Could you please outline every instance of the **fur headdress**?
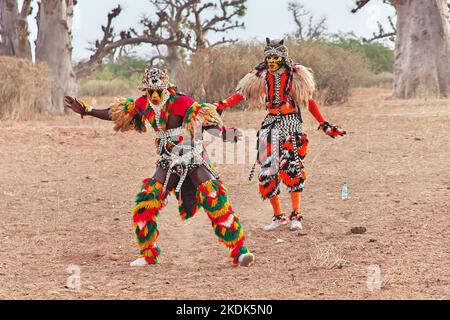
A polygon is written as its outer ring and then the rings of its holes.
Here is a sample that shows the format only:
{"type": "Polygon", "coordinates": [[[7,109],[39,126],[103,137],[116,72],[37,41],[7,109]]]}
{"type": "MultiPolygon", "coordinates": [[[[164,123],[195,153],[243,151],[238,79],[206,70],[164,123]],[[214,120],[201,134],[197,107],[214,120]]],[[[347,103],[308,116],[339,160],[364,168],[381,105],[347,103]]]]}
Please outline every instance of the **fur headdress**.
{"type": "MultiPolygon", "coordinates": [[[[295,65],[293,61],[289,58],[289,51],[286,45],[284,45],[284,39],[282,40],[271,40],[268,38],[266,38],[266,46],[264,50],[264,59],[268,57],[270,55],[275,55],[284,58],[285,62],[286,65],[291,68],[295,65]]],[[[260,64],[266,66],[266,62],[265,60],[260,64]]]]}
{"type": "Polygon", "coordinates": [[[174,86],[170,82],[167,70],[163,70],[156,68],[150,69],[145,69],[144,75],[142,80],[138,88],[140,91],[144,91],[147,89],[155,89],[160,90],[167,89],[174,86]]]}
{"type": "MultiPolygon", "coordinates": [[[[285,58],[285,65],[292,73],[292,90],[290,93],[293,98],[300,104],[307,105],[309,99],[311,99],[315,90],[315,83],[312,71],[310,69],[298,64],[295,64],[293,60],[289,58],[289,53],[288,49],[284,44],[284,40],[278,40],[272,41],[268,38],[265,39],[267,44],[264,53],[265,58],[269,55],[273,54],[285,58]]],[[[265,60],[255,67],[253,71],[245,76],[238,84],[237,91],[243,95],[249,102],[252,107],[259,108],[263,107],[267,95],[266,88],[265,75],[268,69],[266,61],[265,60]]]]}
{"type": "Polygon", "coordinates": [[[284,44],[284,40],[278,41],[272,41],[268,38],[266,38],[266,46],[264,50],[264,56],[265,58],[270,55],[274,55],[282,57],[286,59],[288,58],[289,53],[288,49],[284,44]]]}

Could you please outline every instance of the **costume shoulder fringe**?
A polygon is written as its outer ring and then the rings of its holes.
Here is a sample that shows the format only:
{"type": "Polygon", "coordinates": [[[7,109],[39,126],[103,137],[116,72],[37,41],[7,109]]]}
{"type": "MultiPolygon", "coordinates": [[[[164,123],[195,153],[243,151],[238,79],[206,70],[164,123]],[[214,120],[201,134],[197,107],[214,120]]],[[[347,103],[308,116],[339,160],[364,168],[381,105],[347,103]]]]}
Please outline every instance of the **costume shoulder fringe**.
{"type": "Polygon", "coordinates": [[[135,130],[141,133],[146,132],[145,122],[142,116],[136,113],[135,104],[135,100],[131,99],[120,98],[114,103],[110,105],[109,114],[111,118],[114,123],[114,130],[117,132],[124,132],[132,130],[135,130]]]}
{"type": "Polygon", "coordinates": [[[294,99],[300,104],[307,105],[310,99],[312,99],[314,93],[316,88],[316,86],[312,70],[311,69],[301,65],[296,65],[294,68],[293,81],[292,94],[294,99]]]}
{"type": "Polygon", "coordinates": [[[248,100],[251,107],[256,108],[262,108],[265,106],[264,103],[266,96],[266,87],[264,78],[258,76],[256,70],[254,70],[246,75],[238,84],[237,91],[248,100]]]}
{"type": "Polygon", "coordinates": [[[219,125],[222,126],[223,122],[214,105],[207,103],[201,103],[195,102],[188,110],[184,119],[183,127],[189,131],[194,136],[196,125],[200,124],[204,127],[219,125]]]}

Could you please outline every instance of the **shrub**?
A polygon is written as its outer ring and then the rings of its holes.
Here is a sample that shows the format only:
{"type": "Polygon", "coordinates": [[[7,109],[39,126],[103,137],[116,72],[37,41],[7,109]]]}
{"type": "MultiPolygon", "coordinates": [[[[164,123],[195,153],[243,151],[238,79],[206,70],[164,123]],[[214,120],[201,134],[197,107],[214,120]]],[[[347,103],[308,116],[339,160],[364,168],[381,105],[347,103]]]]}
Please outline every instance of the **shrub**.
{"type": "Polygon", "coordinates": [[[115,61],[108,61],[102,65],[98,71],[94,73],[92,77],[89,78],[92,80],[99,80],[108,81],[119,80],[127,84],[131,88],[136,88],[138,85],[142,75],[145,69],[148,65],[148,61],[144,59],[137,57],[129,56],[125,56],[120,58],[115,61]]]}
{"type": "Polygon", "coordinates": [[[0,118],[6,117],[15,119],[22,118],[32,118],[36,110],[36,102],[42,93],[51,89],[51,82],[46,64],[34,63],[29,60],[4,56],[0,56],[0,118]]]}
{"type": "Polygon", "coordinates": [[[350,52],[326,42],[303,42],[289,44],[291,57],[299,63],[311,68],[314,72],[318,90],[317,95],[324,103],[328,104],[341,103],[346,101],[351,93],[351,88],[358,86],[367,77],[373,75],[368,65],[361,54],[356,52],[350,52]]]}
{"type": "Polygon", "coordinates": [[[345,34],[341,35],[337,35],[332,39],[332,43],[348,51],[357,52],[364,56],[372,71],[376,73],[393,73],[395,59],[393,50],[384,46],[379,43],[365,43],[352,34],[345,34]]]}
{"type": "Polygon", "coordinates": [[[105,81],[107,80],[88,80],[80,83],[79,86],[78,95],[81,96],[99,97],[102,96],[126,96],[131,95],[132,91],[126,82],[119,80],[105,81]]]}
{"type": "MultiPolygon", "coordinates": [[[[249,43],[240,43],[214,48],[210,48],[199,51],[192,55],[189,63],[184,65],[184,72],[177,76],[176,83],[180,89],[200,100],[214,101],[223,99],[232,94],[238,82],[253,66],[262,61],[264,44],[251,42],[249,43]]],[[[290,50],[290,57],[296,62],[313,69],[318,87],[318,98],[328,104],[345,102],[350,94],[351,87],[356,86],[366,77],[373,74],[361,54],[347,51],[334,45],[323,42],[311,42],[297,43],[292,41],[287,44],[290,50]]]]}
{"type": "Polygon", "coordinates": [[[384,72],[382,73],[375,74],[365,77],[364,80],[360,83],[360,87],[373,87],[386,86],[391,87],[394,80],[394,76],[392,73],[384,72]]]}
{"type": "MultiPolygon", "coordinates": [[[[358,44],[345,38],[343,40],[302,42],[290,40],[287,44],[290,50],[290,56],[296,62],[313,69],[318,87],[317,98],[326,104],[340,103],[347,100],[352,87],[383,84],[391,81],[392,75],[385,72],[376,75],[370,61],[383,60],[379,55],[384,56],[386,48],[380,51],[372,50],[375,46],[358,44]],[[366,52],[360,48],[372,48],[366,52]],[[367,58],[373,54],[373,58],[367,58]]],[[[241,42],[200,50],[183,60],[183,72],[178,72],[173,80],[180,90],[200,101],[212,102],[226,98],[233,93],[239,80],[257,64],[262,61],[265,43],[255,42],[241,42]]],[[[106,95],[110,96],[125,95],[136,88],[142,76],[142,72],[147,64],[145,60],[133,57],[123,57],[115,62],[108,62],[90,78],[100,82],[82,82],[80,94],[91,96],[106,95]],[[128,85],[128,90],[124,85],[128,85]]],[[[386,66],[392,63],[386,61],[386,66]]],[[[384,70],[380,68],[375,70],[384,70]]]]}
{"type": "Polygon", "coordinates": [[[260,62],[263,46],[257,43],[249,42],[251,43],[242,43],[214,48],[203,49],[193,54],[188,62],[184,64],[183,69],[174,80],[180,90],[194,97],[199,100],[212,102],[226,98],[233,93],[239,80],[250,71],[253,66],[260,62]]]}

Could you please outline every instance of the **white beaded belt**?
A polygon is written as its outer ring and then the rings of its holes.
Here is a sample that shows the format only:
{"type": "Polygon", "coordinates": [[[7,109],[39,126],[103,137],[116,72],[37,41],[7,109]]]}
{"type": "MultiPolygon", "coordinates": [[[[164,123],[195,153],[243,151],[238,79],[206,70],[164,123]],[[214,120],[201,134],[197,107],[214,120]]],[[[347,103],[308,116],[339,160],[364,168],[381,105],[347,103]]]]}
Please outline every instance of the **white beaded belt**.
{"type": "Polygon", "coordinates": [[[166,177],[163,188],[163,192],[166,192],[171,173],[174,168],[178,166],[180,170],[179,175],[180,175],[180,179],[175,189],[176,194],[178,192],[181,200],[181,188],[188,175],[190,165],[204,165],[209,172],[215,177],[217,178],[218,176],[210,167],[209,165],[202,156],[203,150],[203,146],[200,141],[195,141],[194,147],[186,145],[178,145],[173,148],[183,148],[183,153],[181,156],[177,154],[171,153],[162,155],[162,159],[168,160],[169,165],[166,177]]]}
{"type": "Polygon", "coordinates": [[[283,115],[279,116],[275,115],[268,115],[264,121],[262,127],[268,127],[272,130],[277,130],[282,136],[290,135],[295,132],[303,133],[303,126],[301,120],[297,114],[291,114],[287,115],[283,115]]]}
{"type": "Polygon", "coordinates": [[[177,127],[179,128],[170,129],[166,131],[156,131],[156,137],[160,139],[166,139],[172,137],[176,137],[184,134],[184,131],[182,127],[177,127]]]}

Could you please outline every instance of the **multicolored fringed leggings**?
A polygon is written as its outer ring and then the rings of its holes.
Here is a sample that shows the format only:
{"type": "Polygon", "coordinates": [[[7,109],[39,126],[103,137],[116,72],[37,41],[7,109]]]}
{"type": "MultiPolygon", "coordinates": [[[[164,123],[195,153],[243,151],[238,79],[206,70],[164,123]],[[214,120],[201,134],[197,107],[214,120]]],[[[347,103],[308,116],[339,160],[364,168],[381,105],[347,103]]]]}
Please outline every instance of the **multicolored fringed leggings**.
{"type": "Polygon", "coordinates": [[[222,182],[217,179],[213,180],[210,180],[204,183],[198,188],[197,195],[197,200],[199,205],[202,206],[210,219],[214,230],[219,242],[223,243],[231,250],[229,255],[233,260],[233,264],[238,264],[238,257],[249,252],[248,248],[244,245],[245,239],[243,228],[228,199],[227,191],[222,182]]]}
{"type": "MultiPolygon", "coordinates": [[[[234,265],[238,263],[239,256],[249,252],[247,247],[244,245],[245,239],[244,232],[237,216],[233,210],[229,202],[226,189],[221,181],[217,180],[210,180],[199,186],[196,196],[199,207],[203,207],[211,221],[215,232],[220,242],[224,243],[231,251],[230,256],[233,260],[234,265]]],[[[136,205],[133,211],[134,228],[136,233],[141,255],[150,264],[157,264],[161,250],[156,246],[156,241],[159,234],[157,222],[157,217],[164,206],[163,188],[163,184],[153,179],[148,179],[143,181],[142,191],[138,194],[136,201],[136,205]]],[[[180,206],[182,218],[186,218],[182,214],[186,214],[180,206]]],[[[196,213],[189,213],[190,216],[196,213]]]]}
{"type": "Polygon", "coordinates": [[[157,264],[160,253],[160,249],[156,245],[156,241],[159,234],[157,221],[157,217],[164,206],[164,202],[163,187],[162,183],[153,179],[145,179],[143,183],[141,190],[136,199],[136,205],[132,211],[133,217],[133,226],[136,234],[141,256],[144,257],[149,264],[157,264]]]}
{"type": "Polygon", "coordinates": [[[259,175],[259,190],[263,199],[270,199],[280,193],[280,183],[282,182],[286,185],[289,192],[302,192],[306,179],[306,173],[304,165],[304,160],[307,154],[308,144],[308,140],[306,135],[300,132],[294,132],[286,136],[281,135],[274,137],[273,135],[275,131],[269,131],[264,138],[259,137],[258,161],[261,166],[261,171],[259,175]]]}

